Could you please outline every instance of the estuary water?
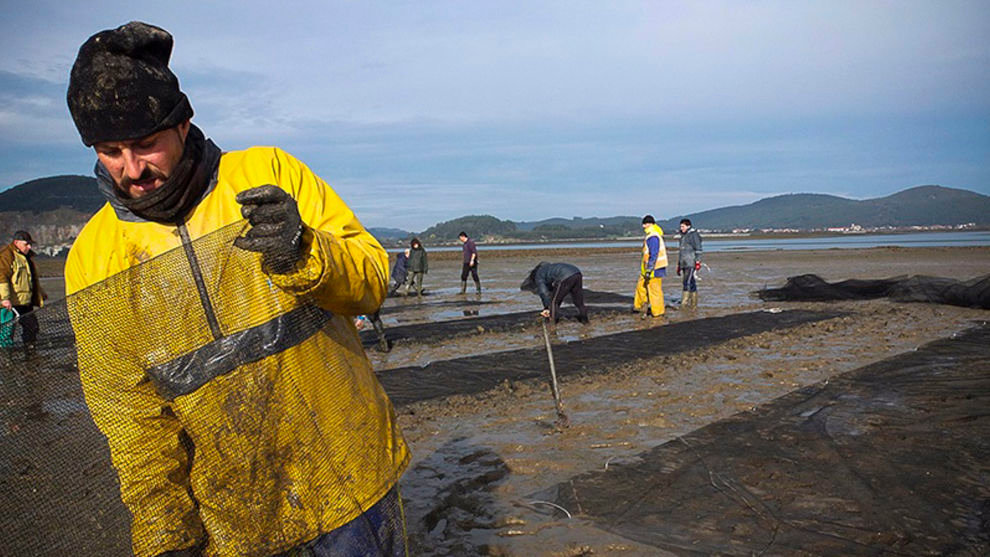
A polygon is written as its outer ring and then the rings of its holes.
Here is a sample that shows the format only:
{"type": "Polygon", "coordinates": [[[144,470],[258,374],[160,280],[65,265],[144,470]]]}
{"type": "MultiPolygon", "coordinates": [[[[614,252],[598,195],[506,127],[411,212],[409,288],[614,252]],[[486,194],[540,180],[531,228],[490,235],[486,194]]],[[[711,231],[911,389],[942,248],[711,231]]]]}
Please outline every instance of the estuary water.
{"type": "MultiPolygon", "coordinates": [[[[836,249],[868,248],[897,246],[904,247],[990,246],[990,231],[947,231],[888,234],[852,234],[837,236],[770,238],[727,237],[723,236],[704,237],[704,252],[743,251],[836,249]]],[[[637,247],[641,245],[641,240],[623,240],[617,241],[533,243],[515,244],[478,244],[479,249],[489,251],[528,249],[580,249],[610,247],[637,247]]],[[[428,251],[460,251],[460,246],[431,246],[428,251]]],[[[676,242],[667,241],[668,247],[676,247],[676,242]]],[[[389,252],[398,252],[401,248],[393,248],[389,252]]]]}

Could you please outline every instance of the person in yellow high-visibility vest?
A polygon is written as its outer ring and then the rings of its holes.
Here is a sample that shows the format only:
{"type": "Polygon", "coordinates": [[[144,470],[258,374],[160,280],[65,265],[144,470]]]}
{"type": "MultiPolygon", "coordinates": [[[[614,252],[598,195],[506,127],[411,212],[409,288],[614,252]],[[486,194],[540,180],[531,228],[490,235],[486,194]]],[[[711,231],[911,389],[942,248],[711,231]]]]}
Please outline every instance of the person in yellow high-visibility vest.
{"type": "Polygon", "coordinates": [[[635,292],[633,309],[638,312],[644,310],[644,304],[649,304],[650,313],[643,312],[644,319],[647,315],[658,317],[664,314],[664,305],[662,289],[662,277],[666,275],[667,258],[665,246],[662,237],[663,232],[652,215],[647,215],[641,220],[645,235],[643,244],[640,276],[638,280],[635,292]]]}

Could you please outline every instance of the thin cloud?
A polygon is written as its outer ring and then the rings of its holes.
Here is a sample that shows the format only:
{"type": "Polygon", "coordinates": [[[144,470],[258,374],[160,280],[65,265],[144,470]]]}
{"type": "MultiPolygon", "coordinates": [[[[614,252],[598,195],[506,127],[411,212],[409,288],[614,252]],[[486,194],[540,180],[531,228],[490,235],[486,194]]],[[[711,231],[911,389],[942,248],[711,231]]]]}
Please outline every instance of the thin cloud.
{"type": "Polygon", "coordinates": [[[682,214],[785,192],[808,191],[871,197],[926,182],[990,192],[990,41],[990,19],[983,1],[817,2],[504,2],[292,2],[273,12],[268,2],[173,2],[137,6],[133,2],[96,0],[84,5],[42,0],[8,11],[0,30],[0,188],[42,175],[91,172],[93,154],[82,147],[63,103],[68,71],[79,45],[92,33],[138,18],[162,26],[175,35],[173,66],[196,111],[195,122],[226,150],[258,144],[277,145],[298,156],[336,187],[367,224],[415,230],[468,213],[488,213],[517,220],[580,215],[638,214],[644,202],[658,215],[682,214]]]}

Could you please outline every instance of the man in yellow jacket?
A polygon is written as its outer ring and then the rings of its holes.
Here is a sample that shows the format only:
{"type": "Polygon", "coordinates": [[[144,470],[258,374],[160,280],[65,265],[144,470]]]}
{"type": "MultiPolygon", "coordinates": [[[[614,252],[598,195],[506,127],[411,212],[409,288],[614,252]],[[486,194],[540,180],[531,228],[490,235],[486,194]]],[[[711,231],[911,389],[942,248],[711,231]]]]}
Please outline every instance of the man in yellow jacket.
{"type": "Polygon", "coordinates": [[[71,72],[67,101],[83,143],[96,149],[98,186],[108,201],[81,231],[66,262],[67,306],[77,341],[79,369],[88,408],[108,442],[123,501],[132,514],[132,545],[135,556],[405,555],[404,522],[396,482],[410,459],[391,406],[364,353],[350,316],[375,312],[387,294],[387,254],[328,185],[297,159],[272,146],[224,153],[191,122],[192,108],[169,67],[172,35],[158,27],[134,22],[95,34],[83,44],[71,72]]]}
{"type": "MultiPolygon", "coordinates": [[[[642,220],[642,224],[645,235],[642,252],[640,276],[637,283],[634,298],[634,311],[642,311],[644,304],[648,303],[651,316],[656,317],[663,315],[665,310],[662,289],[662,278],[666,275],[667,258],[665,246],[662,237],[663,231],[656,223],[653,215],[646,215],[642,220]]],[[[648,315],[644,311],[643,318],[648,315]]]]}

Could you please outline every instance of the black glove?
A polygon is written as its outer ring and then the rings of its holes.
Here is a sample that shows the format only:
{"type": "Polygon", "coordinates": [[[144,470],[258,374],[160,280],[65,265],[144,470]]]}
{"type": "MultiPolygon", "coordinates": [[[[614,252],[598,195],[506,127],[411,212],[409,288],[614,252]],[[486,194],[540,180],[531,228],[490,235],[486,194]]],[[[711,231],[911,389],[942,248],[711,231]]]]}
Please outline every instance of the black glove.
{"type": "Polygon", "coordinates": [[[244,236],[235,239],[234,244],[237,248],[261,253],[264,268],[277,274],[287,274],[302,257],[302,238],[304,226],[300,217],[296,201],[285,191],[275,185],[265,185],[241,192],[234,199],[243,206],[241,210],[242,214],[253,225],[244,236]]]}

